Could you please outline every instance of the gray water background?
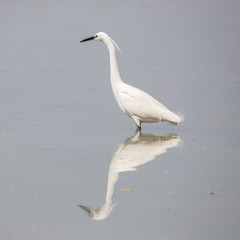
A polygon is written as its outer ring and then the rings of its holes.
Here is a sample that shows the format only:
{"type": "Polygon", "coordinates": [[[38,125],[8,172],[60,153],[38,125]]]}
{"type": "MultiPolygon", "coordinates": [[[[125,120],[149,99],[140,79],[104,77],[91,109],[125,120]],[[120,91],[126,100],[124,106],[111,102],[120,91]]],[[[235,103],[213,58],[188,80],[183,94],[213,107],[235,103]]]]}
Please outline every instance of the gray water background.
{"type": "Polygon", "coordinates": [[[240,152],[239,148],[240,98],[240,1],[229,0],[191,1],[187,0],[135,1],[81,1],[73,0],[52,1],[6,0],[0,2],[0,238],[4,240],[13,239],[179,239],[187,240],[239,239],[240,205],[240,152]],[[142,89],[155,97],[172,110],[185,115],[185,121],[177,127],[166,124],[143,124],[142,133],[165,137],[172,133],[182,139],[180,145],[168,149],[164,154],[158,155],[151,161],[137,167],[135,171],[120,172],[114,190],[112,210],[104,220],[94,220],[77,205],[98,208],[104,204],[108,181],[109,166],[115,153],[124,141],[135,134],[135,123],[120,111],[112,95],[109,77],[109,62],[107,48],[100,42],[79,43],[83,38],[91,36],[99,31],[105,31],[115,40],[122,50],[118,57],[120,72],[124,81],[142,89]],[[120,191],[129,188],[132,192],[120,191]]]}

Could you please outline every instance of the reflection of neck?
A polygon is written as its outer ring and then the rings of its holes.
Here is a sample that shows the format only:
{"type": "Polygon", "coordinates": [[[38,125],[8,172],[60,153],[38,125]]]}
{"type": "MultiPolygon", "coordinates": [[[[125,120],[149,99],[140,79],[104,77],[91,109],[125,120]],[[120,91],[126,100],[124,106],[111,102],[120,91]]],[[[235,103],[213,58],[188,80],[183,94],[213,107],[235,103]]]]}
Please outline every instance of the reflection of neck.
{"type": "Polygon", "coordinates": [[[117,162],[113,160],[110,165],[108,175],[107,194],[106,192],[106,203],[111,204],[112,204],[112,200],[113,196],[116,183],[118,179],[119,172],[117,170],[115,166],[115,162],[117,162]]]}

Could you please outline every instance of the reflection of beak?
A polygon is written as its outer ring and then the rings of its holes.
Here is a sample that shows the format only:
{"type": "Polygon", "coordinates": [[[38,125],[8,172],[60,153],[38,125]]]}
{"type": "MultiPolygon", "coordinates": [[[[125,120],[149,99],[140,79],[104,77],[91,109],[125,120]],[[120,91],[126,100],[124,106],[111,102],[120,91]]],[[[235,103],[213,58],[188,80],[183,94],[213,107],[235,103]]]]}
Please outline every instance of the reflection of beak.
{"type": "Polygon", "coordinates": [[[77,205],[87,212],[90,217],[93,217],[93,214],[91,210],[89,210],[91,209],[87,207],[82,205],[77,205]]]}
{"type": "Polygon", "coordinates": [[[91,40],[94,40],[96,38],[93,36],[88,38],[87,38],[80,41],[80,43],[83,42],[91,40]]]}

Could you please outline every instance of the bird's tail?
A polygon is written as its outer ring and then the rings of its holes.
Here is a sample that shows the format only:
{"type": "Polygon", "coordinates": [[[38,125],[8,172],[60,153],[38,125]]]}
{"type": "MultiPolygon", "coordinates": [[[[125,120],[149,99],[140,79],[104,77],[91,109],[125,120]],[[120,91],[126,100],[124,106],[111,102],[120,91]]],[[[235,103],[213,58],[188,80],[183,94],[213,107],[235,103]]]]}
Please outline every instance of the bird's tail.
{"type": "Polygon", "coordinates": [[[168,110],[168,111],[165,112],[165,114],[163,114],[163,118],[162,121],[167,121],[174,125],[179,125],[181,121],[182,122],[184,119],[184,117],[183,116],[179,116],[176,114],[168,110]]]}

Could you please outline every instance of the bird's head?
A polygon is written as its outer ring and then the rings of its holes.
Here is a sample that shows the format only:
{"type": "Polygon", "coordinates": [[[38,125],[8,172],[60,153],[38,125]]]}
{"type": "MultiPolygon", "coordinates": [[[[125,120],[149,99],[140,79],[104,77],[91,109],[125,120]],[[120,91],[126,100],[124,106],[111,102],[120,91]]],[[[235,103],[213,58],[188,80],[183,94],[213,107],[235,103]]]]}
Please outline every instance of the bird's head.
{"type": "Polygon", "coordinates": [[[105,33],[103,32],[99,32],[94,35],[85,39],[84,39],[79,42],[83,42],[91,40],[102,40],[102,41],[107,38],[111,38],[105,33]]]}
{"type": "Polygon", "coordinates": [[[119,51],[121,52],[121,50],[118,46],[114,41],[113,39],[109,37],[106,33],[102,32],[99,32],[94,35],[90,37],[84,39],[79,42],[81,43],[86,41],[95,40],[102,41],[106,43],[108,45],[109,42],[112,42],[119,51]]]}

